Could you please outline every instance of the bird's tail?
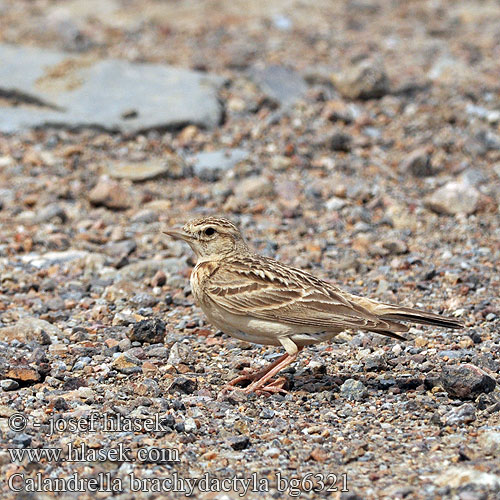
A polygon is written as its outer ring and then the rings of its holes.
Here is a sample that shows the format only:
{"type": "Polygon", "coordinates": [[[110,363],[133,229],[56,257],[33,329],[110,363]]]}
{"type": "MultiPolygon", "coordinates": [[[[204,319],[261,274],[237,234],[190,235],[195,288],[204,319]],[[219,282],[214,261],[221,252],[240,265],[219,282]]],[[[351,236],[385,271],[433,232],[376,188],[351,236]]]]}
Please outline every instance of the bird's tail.
{"type": "Polygon", "coordinates": [[[408,322],[454,329],[464,328],[464,324],[460,319],[440,315],[435,313],[412,308],[382,303],[368,299],[363,299],[370,304],[362,304],[369,309],[372,314],[376,315],[379,319],[389,321],[399,321],[408,322]]]}
{"type": "Polygon", "coordinates": [[[456,329],[463,328],[464,326],[463,322],[459,319],[445,316],[417,309],[393,306],[388,308],[388,310],[377,316],[384,320],[389,320],[404,321],[426,325],[437,326],[445,328],[456,329]]]}

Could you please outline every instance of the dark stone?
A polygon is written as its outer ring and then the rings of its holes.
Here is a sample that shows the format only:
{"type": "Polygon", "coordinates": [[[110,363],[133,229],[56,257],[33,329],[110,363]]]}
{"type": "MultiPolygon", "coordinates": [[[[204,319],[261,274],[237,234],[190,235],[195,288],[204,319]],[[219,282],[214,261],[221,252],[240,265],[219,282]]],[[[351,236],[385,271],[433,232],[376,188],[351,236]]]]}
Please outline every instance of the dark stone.
{"type": "Polygon", "coordinates": [[[17,434],[13,439],[13,443],[19,447],[20,448],[26,448],[30,445],[32,440],[32,436],[29,435],[24,433],[20,433],[22,434],[17,434]]]}
{"type": "Polygon", "coordinates": [[[345,133],[341,132],[334,132],[328,139],[327,144],[329,148],[333,151],[348,152],[351,150],[351,144],[352,140],[351,136],[345,133]]]}
{"type": "Polygon", "coordinates": [[[175,427],[176,421],[175,423],[175,419],[172,414],[168,414],[163,417],[162,417],[160,422],[162,426],[164,426],[169,427],[173,429],[175,427]]]}
{"type": "Polygon", "coordinates": [[[181,376],[176,378],[173,382],[169,388],[169,393],[178,392],[188,394],[192,394],[197,388],[197,380],[181,376]]]}
{"type": "Polygon", "coordinates": [[[431,161],[431,153],[426,146],[416,150],[409,154],[402,162],[399,169],[404,173],[409,173],[416,177],[424,177],[431,176],[435,173],[431,161]]]}
{"type": "Polygon", "coordinates": [[[496,381],[479,367],[471,364],[444,366],[440,377],[441,383],[450,396],[460,399],[473,399],[480,394],[492,392],[496,386],[496,381]]]}
{"type": "Polygon", "coordinates": [[[241,450],[245,449],[250,445],[250,441],[248,437],[246,436],[240,435],[242,436],[237,436],[229,438],[229,443],[231,447],[235,450],[241,450]]]}
{"type": "Polygon", "coordinates": [[[385,358],[383,355],[375,354],[367,356],[364,360],[364,366],[367,371],[379,371],[385,369],[387,366],[385,358]]]}
{"type": "Polygon", "coordinates": [[[151,344],[162,343],[164,339],[166,329],[165,324],[162,320],[156,319],[149,319],[147,320],[143,320],[133,325],[133,328],[127,332],[128,338],[132,341],[136,341],[142,343],[147,342],[151,344]]]}

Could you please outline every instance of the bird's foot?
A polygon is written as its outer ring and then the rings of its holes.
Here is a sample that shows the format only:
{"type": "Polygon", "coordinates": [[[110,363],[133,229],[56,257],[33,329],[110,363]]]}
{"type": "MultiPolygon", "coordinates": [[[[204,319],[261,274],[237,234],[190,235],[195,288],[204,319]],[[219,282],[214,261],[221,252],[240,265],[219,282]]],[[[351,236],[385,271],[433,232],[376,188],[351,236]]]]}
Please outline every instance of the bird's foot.
{"type": "MultiPolygon", "coordinates": [[[[261,386],[257,385],[254,387],[249,386],[244,389],[243,388],[243,392],[248,394],[254,392],[259,395],[263,394],[288,393],[284,388],[285,384],[287,383],[287,379],[284,377],[280,377],[266,385],[261,386]]],[[[255,382],[252,384],[250,385],[255,385],[255,382]]]]}

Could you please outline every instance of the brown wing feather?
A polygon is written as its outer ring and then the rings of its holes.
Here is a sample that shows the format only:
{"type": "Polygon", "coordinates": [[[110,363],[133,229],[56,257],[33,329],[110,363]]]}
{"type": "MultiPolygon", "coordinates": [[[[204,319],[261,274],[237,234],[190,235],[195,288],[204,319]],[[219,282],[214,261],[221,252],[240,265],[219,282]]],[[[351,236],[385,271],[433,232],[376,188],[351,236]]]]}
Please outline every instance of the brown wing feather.
{"type": "Polygon", "coordinates": [[[407,326],[388,320],[380,319],[365,308],[349,300],[349,296],[330,284],[298,269],[287,267],[269,259],[248,257],[243,260],[230,261],[227,266],[221,266],[209,278],[205,291],[211,299],[232,314],[241,315],[248,315],[250,309],[252,316],[261,319],[284,322],[293,325],[311,326],[330,330],[351,328],[370,330],[400,338],[391,332],[404,332],[408,330],[407,326]]]}

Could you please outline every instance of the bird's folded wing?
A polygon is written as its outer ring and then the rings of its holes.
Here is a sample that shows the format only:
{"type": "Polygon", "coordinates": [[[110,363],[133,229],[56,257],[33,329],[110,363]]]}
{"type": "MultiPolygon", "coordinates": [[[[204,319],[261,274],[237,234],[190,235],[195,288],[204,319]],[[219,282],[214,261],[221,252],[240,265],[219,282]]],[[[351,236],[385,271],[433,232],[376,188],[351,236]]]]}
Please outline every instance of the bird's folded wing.
{"type": "Polygon", "coordinates": [[[405,331],[407,327],[379,319],[364,308],[348,300],[348,298],[327,283],[320,280],[315,283],[304,283],[302,279],[295,279],[288,275],[286,281],[275,274],[270,275],[262,270],[243,269],[239,270],[233,268],[229,270],[220,269],[209,278],[205,291],[210,299],[229,313],[295,325],[300,325],[330,329],[342,328],[381,329],[390,329],[396,331],[405,331]]]}

